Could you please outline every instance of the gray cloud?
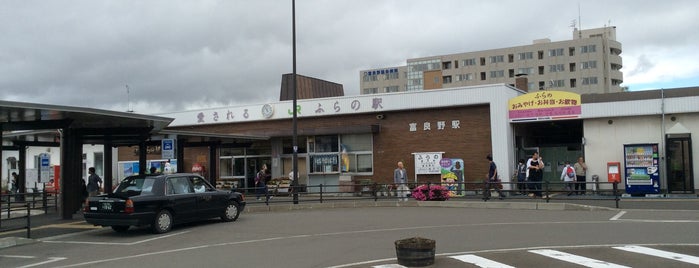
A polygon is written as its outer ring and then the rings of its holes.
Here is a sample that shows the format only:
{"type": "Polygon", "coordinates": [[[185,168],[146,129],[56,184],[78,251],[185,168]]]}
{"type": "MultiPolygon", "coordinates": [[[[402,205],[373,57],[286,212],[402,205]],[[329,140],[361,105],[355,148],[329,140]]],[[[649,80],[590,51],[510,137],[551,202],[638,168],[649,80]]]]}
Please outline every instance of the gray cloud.
{"type": "MultiPolygon", "coordinates": [[[[0,99],[102,108],[122,111],[128,109],[125,85],[129,84],[131,104],[136,112],[153,113],[227,105],[268,102],[278,99],[281,74],[291,72],[291,1],[217,0],[192,1],[176,0],[144,1],[4,1],[0,17],[0,99]]],[[[548,38],[554,41],[572,38],[570,21],[578,18],[578,4],[550,0],[528,1],[431,1],[307,0],[297,2],[297,55],[298,73],[344,84],[346,94],[359,94],[359,70],[404,64],[407,58],[456,53],[530,44],[533,39],[548,38]]],[[[699,25],[691,11],[699,10],[699,2],[688,0],[664,1],[592,1],[581,3],[582,26],[587,29],[611,24],[617,26],[617,38],[624,46],[622,57],[639,61],[635,66],[624,65],[625,77],[644,74],[651,59],[670,60],[678,56],[699,58],[695,55],[667,55],[643,56],[650,51],[690,51],[699,40],[695,30],[699,25]]]]}

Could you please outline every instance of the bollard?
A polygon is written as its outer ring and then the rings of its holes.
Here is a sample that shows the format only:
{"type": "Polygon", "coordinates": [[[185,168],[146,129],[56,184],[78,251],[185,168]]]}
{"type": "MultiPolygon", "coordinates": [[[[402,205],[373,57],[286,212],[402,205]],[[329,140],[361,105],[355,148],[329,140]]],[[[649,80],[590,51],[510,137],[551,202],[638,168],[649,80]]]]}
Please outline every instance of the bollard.
{"type": "Polygon", "coordinates": [[[323,184],[321,184],[319,185],[320,199],[320,203],[323,203],[323,184]]]}
{"type": "Polygon", "coordinates": [[[26,235],[27,233],[27,238],[31,238],[31,217],[30,204],[28,203],[26,203],[27,211],[27,216],[26,214],[27,220],[27,227],[26,225],[27,230],[26,235]]]}
{"type": "Polygon", "coordinates": [[[619,196],[618,186],[618,182],[615,181],[613,184],[613,190],[615,198],[616,208],[619,208],[620,194],[619,196]]]}

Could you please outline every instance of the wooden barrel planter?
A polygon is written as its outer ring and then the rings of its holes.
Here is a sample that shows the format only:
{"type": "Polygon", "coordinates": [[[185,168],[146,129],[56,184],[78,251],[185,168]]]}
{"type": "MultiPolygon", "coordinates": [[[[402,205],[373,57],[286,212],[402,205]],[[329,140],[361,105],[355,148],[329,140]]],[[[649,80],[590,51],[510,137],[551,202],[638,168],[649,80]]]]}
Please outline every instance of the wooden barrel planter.
{"type": "Polygon", "coordinates": [[[414,237],[412,238],[403,239],[395,241],[395,245],[398,264],[410,267],[420,267],[434,264],[435,254],[435,248],[436,242],[434,240],[418,237],[414,237]]]}

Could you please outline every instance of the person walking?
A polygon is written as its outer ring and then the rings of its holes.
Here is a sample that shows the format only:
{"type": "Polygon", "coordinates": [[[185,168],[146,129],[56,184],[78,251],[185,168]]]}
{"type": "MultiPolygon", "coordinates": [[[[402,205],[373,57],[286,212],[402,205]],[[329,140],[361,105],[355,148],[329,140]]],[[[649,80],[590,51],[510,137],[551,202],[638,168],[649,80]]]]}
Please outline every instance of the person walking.
{"type": "Polygon", "coordinates": [[[535,197],[542,197],[542,191],[543,171],[544,165],[543,161],[539,156],[539,152],[534,152],[531,157],[527,162],[528,176],[528,180],[531,187],[531,191],[530,196],[535,197]]]}
{"type": "Polygon", "coordinates": [[[582,156],[578,158],[578,160],[574,165],[574,167],[576,175],[576,181],[575,185],[576,195],[584,195],[586,191],[586,173],[587,167],[584,161],[584,159],[582,156]]]}
{"type": "Polygon", "coordinates": [[[486,180],[484,192],[483,191],[484,196],[484,200],[488,200],[490,197],[490,193],[492,187],[498,192],[499,197],[501,200],[505,198],[504,194],[500,188],[500,183],[498,178],[497,167],[490,154],[485,157],[489,162],[489,169],[486,180]]]}
{"type": "Polygon", "coordinates": [[[409,189],[406,184],[407,182],[407,172],[402,161],[397,162],[397,167],[394,171],[394,183],[396,186],[397,191],[398,201],[406,201],[408,200],[407,196],[409,189]]]}
{"type": "Polygon", "coordinates": [[[270,198],[269,196],[268,189],[266,184],[267,182],[267,178],[269,177],[266,164],[263,164],[260,171],[257,174],[255,178],[256,195],[256,199],[260,201],[260,196],[264,194],[265,198],[265,202],[268,202],[270,198]]]}
{"type": "Polygon", "coordinates": [[[89,194],[89,196],[95,196],[99,194],[102,186],[103,181],[102,180],[95,172],[95,168],[91,166],[88,170],[89,175],[88,179],[87,190],[89,194]]]}
{"type": "Polygon", "coordinates": [[[574,193],[573,188],[573,184],[574,184],[578,185],[575,183],[576,177],[576,173],[574,168],[570,166],[570,161],[565,161],[565,165],[561,174],[560,179],[565,182],[565,189],[568,191],[567,195],[569,196],[573,194],[574,193]]]}

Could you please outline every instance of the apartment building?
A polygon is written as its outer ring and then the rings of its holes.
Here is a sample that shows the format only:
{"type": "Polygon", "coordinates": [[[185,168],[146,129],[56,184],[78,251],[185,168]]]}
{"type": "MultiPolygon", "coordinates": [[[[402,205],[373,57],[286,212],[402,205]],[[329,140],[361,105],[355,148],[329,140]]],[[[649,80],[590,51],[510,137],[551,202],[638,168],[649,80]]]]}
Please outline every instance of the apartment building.
{"type": "Polygon", "coordinates": [[[527,90],[561,90],[575,92],[579,94],[623,92],[621,85],[623,81],[621,51],[621,43],[616,40],[616,26],[600,28],[583,30],[574,29],[572,40],[553,42],[549,39],[534,40],[530,45],[411,59],[407,59],[407,65],[360,71],[360,82],[361,94],[413,91],[501,83],[515,85],[515,77],[526,77],[527,90]]]}

